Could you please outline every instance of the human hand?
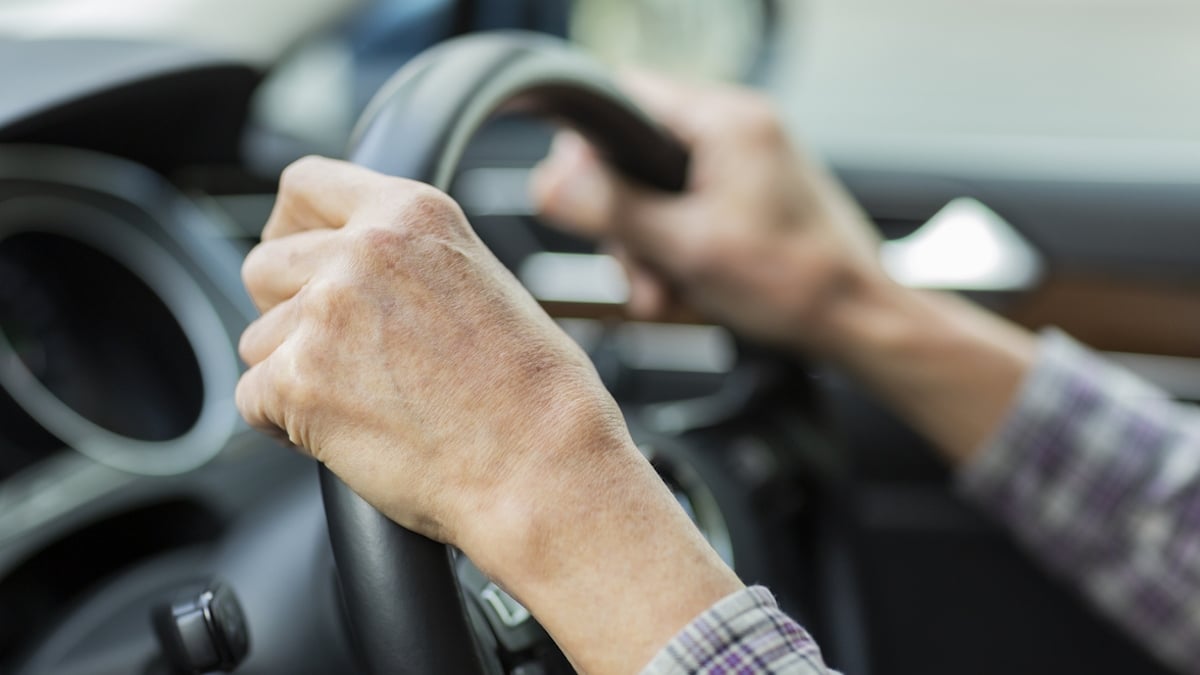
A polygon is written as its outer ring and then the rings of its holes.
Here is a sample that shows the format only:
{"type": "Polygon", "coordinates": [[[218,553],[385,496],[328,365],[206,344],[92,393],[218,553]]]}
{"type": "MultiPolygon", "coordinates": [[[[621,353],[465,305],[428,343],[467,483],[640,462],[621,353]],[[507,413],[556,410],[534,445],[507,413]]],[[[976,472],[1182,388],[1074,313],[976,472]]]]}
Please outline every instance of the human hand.
{"type": "Polygon", "coordinates": [[[237,386],[237,406],[251,426],[281,435],[328,467],[372,505],[403,526],[458,547],[531,610],[582,670],[599,673],[633,672],[692,617],[741,585],[703,540],[628,435],[621,416],[584,353],[567,338],[477,238],[454,201],[434,188],[332,160],[310,157],[291,166],[281,179],[280,195],[259,244],[242,267],[247,290],[264,315],[244,332],[238,349],[250,367],[237,386]]]}
{"type": "Polygon", "coordinates": [[[638,73],[624,79],[631,96],[691,148],[692,162],[688,187],[683,195],[669,195],[628,183],[604,165],[578,135],[563,131],[535,175],[531,191],[544,216],[568,229],[603,241],[625,266],[630,282],[629,312],[640,319],[669,315],[672,304],[681,301],[750,337],[778,345],[824,352],[838,339],[825,317],[841,302],[868,285],[886,281],[877,259],[877,238],[857,206],[832,177],[793,148],[772,106],[764,97],[732,86],[697,87],[638,73]]]}
{"type": "Polygon", "coordinates": [[[457,545],[471,520],[494,507],[499,485],[512,489],[549,463],[568,462],[571,453],[560,452],[568,439],[587,438],[622,451],[628,444],[619,411],[599,382],[586,356],[558,329],[476,237],[456,204],[443,193],[420,183],[381,176],[347,163],[312,157],[294,164],[283,175],[278,203],[264,231],[263,242],[250,253],[242,271],[247,288],[263,315],[244,332],[239,349],[250,368],[237,388],[238,406],[252,426],[277,431],[339,475],[366,499],[402,526],[457,545]]]}
{"type": "Polygon", "coordinates": [[[834,178],[792,146],[777,116],[765,99],[748,91],[727,86],[699,88],[639,73],[625,80],[629,93],[693,151],[688,188],[682,195],[669,195],[626,183],[604,166],[578,136],[563,135],[535,174],[532,189],[543,214],[552,221],[608,243],[625,265],[631,281],[630,313],[649,318],[665,315],[671,303],[681,300],[747,336],[831,359],[862,381],[957,464],[973,456],[997,426],[1034,359],[1034,340],[1028,333],[957,298],[903,288],[889,279],[878,261],[878,240],[863,213],[834,178]]]}

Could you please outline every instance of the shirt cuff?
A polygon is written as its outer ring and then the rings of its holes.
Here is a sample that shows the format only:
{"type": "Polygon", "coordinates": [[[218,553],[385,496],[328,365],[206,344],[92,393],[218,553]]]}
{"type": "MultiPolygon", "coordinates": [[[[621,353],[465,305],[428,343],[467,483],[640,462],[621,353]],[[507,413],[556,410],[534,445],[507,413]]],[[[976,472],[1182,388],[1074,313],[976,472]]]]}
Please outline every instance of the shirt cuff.
{"type": "Polygon", "coordinates": [[[722,674],[793,673],[797,675],[826,675],[831,672],[825,666],[818,646],[802,627],[780,611],[771,593],[765,587],[755,586],[741,590],[722,599],[680,631],[642,671],[642,675],[722,674]]]}

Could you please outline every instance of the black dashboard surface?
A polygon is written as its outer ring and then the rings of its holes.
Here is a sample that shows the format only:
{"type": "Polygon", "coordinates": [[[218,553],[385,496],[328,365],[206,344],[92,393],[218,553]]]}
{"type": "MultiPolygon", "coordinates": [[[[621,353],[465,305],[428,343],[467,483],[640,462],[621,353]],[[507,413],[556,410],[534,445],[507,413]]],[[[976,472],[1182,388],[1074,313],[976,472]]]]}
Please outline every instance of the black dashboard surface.
{"type": "Polygon", "coordinates": [[[0,118],[0,143],[11,142],[56,144],[89,149],[132,158],[160,171],[169,171],[181,165],[209,162],[236,163],[250,96],[262,75],[250,66],[181,46],[105,40],[0,40],[0,118]]]}

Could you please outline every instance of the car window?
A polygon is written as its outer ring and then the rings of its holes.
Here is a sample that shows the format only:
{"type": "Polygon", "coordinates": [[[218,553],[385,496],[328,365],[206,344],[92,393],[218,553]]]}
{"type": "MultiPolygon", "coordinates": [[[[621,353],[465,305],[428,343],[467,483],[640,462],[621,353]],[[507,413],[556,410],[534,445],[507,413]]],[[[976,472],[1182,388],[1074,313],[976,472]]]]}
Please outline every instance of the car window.
{"type": "Polygon", "coordinates": [[[195,46],[264,64],[273,62],[301,36],[364,4],[364,0],[203,0],[0,0],[0,36],[46,38],[66,38],[81,37],[143,39],[195,46]]]}
{"type": "Polygon", "coordinates": [[[788,5],[791,39],[784,40],[774,83],[809,129],[825,134],[967,135],[1044,136],[1072,138],[1171,140],[1200,140],[1200,16],[1200,3],[1181,0],[939,0],[816,0],[788,5]]]}

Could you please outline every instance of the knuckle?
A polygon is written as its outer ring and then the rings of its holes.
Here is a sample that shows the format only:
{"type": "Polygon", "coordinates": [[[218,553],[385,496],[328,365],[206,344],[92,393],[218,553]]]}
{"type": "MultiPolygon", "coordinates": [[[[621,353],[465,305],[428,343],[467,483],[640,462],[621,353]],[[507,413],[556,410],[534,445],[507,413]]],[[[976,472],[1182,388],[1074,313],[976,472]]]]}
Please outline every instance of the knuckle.
{"type": "Polygon", "coordinates": [[[243,362],[251,365],[251,359],[253,355],[253,351],[252,347],[253,343],[252,331],[255,324],[252,322],[240,336],[237,348],[239,355],[243,362]]]}
{"type": "Polygon", "coordinates": [[[444,232],[461,222],[463,218],[462,212],[458,204],[444,192],[426,184],[410,184],[408,189],[404,191],[402,201],[399,205],[400,216],[399,223],[403,229],[421,232],[444,232]]]}
{"type": "Polygon", "coordinates": [[[332,277],[309,283],[296,297],[298,309],[305,324],[316,331],[315,335],[323,335],[330,330],[335,334],[349,330],[355,315],[359,310],[361,289],[352,278],[332,277]]]}
{"type": "Polygon", "coordinates": [[[250,391],[249,376],[244,374],[239,380],[235,388],[235,406],[243,417],[248,421],[252,421],[250,413],[252,402],[252,396],[250,391]]]}
{"type": "Polygon", "coordinates": [[[279,193],[282,198],[287,198],[303,191],[311,184],[314,178],[320,176],[328,167],[329,159],[315,155],[308,155],[292,162],[281,172],[279,180],[279,193]]]}
{"type": "Polygon", "coordinates": [[[401,179],[388,179],[396,181],[390,189],[383,191],[382,196],[373,209],[368,224],[355,228],[349,246],[349,253],[357,267],[375,270],[381,267],[395,268],[395,261],[420,249],[422,242],[430,239],[447,240],[460,240],[470,231],[466,224],[466,218],[458,204],[448,195],[432,186],[401,179]]]}
{"type": "MultiPolygon", "coordinates": [[[[378,278],[382,274],[390,274],[405,268],[400,262],[406,253],[412,250],[417,234],[410,227],[369,226],[355,231],[350,240],[347,251],[350,261],[348,272],[351,278],[378,278]]],[[[327,293],[343,294],[350,290],[346,286],[350,284],[350,280],[341,280],[329,279],[323,291],[327,293]]]]}
{"type": "Polygon", "coordinates": [[[752,139],[768,143],[776,143],[787,136],[780,116],[776,107],[772,101],[759,93],[747,94],[742,104],[742,109],[740,117],[743,121],[743,130],[752,139]]]}
{"type": "Polygon", "coordinates": [[[267,257],[266,244],[260,243],[250,250],[243,261],[241,269],[241,279],[248,292],[252,295],[260,289],[266,279],[264,273],[267,257]]]}
{"type": "Polygon", "coordinates": [[[335,161],[324,157],[310,155],[297,160],[286,166],[279,176],[276,200],[261,236],[264,241],[274,239],[292,229],[298,216],[306,211],[314,199],[314,195],[319,193],[323,181],[330,171],[336,170],[335,161]]]}
{"type": "Polygon", "coordinates": [[[322,399],[324,386],[321,382],[322,365],[316,355],[320,350],[300,339],[293,346],[282,353],[277,363],[277,389],[291,417],[307,415],[322,399]]]}
{"type": "Polygon", "coordinates": [[[346,284],[330,278],[323,278],[318,280],[314,280],[302,288],[295,297],[303,316],[310,319],[315,318],[320,319],[330,308],[344,302],[347,294],[346,284]]]}
{"type": "Polygon", "coordinates": [[[357,258],[368,260],[372,260],[390,257],[397,250],[402,249],[412,242],[416,234],[410,227],[395,227],[369,226],[356,231],[352,243],[352,255],[357,258]]]}
{"type": "Polygon", "coordinates": [[[254,428],[265,428],[272,425],[268,404],[263,395],[264,390],[256,376],[262,376],[261,371],[247,371],[236,384],[234,395],[236,407],[243,419],[254,428]]]}

